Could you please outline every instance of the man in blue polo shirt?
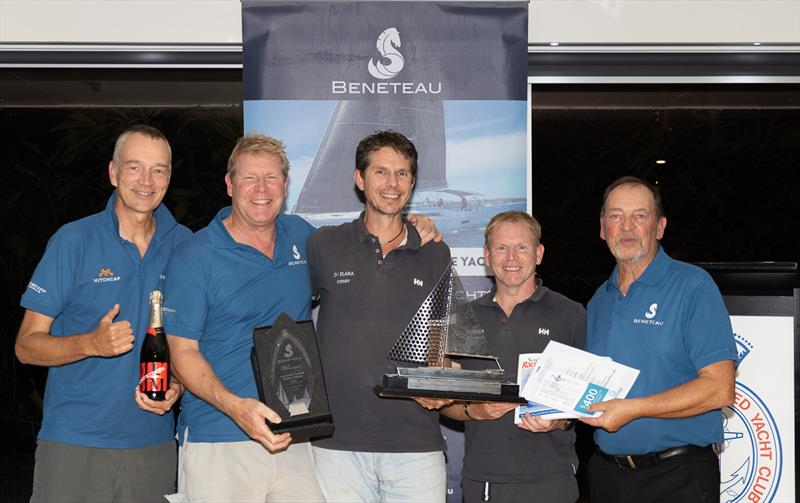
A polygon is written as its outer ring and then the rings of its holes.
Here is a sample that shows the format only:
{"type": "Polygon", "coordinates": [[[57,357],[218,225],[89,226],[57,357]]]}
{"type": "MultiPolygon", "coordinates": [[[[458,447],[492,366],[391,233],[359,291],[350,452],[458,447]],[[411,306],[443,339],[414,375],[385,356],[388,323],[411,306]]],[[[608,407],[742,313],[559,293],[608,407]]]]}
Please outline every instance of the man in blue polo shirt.
{"type": "Polygon", "coordinates": [[[307,263],[306,244],[314,228],[299,217],[281,213],[288,186],[288,161],[282,142],[262,135],[249,135],[239,139],[230,156],[225,180],[232,205],[221,210],[210,224],[177,249],[168,268],[165,295],[165,327],[169,341],[174,371],[187,388],[178,424],[180,445],[178,491],[193,501],[322,501],[314,473],[308,443],[290,445],[290,434],[273,434],[264,421],[279,422],[281,417],[259,401],[250,356],[253,328],[272,324],[281,311],[298,320],[310,319],[311,289],[307,263]]]}
{"type": "Polygon", "coordinates": [[[596,428],[595,439],[598,448],[589,465],[589,478],[592,502],[718,502],[720,478],[719,463],[714,447],[723,440],[721,407],[733,404],[736,351],[729,317],[719,290],[706,272],[694,266],[671,259],[659,245],[667,223],[657,188],[635,177],[622,177],[605,190],[600,220],[602,236],[618,264],[611,276],[597,291],[588,305],[587,350],[641,370],[640,375],[626,399],[614,399],[594,405],[589,410],[602,412],[601,417],[582,420],[596,428]]]}
{"type": "Polygon", "coordinates": [[[49,367],[42,424],[38,436],[32,501],[156,501],[174,491],[176,454],[174,438],[174,418],[168,412],[182,391],[178,382],[172,382],[165,401],[155,403],[137,391],[140,349],[149,319],[149,293],[160,288],[167,261],[175,245],[192,234],[177,222],[161,203],[169,183],[171,171],[171,148],[162,133],[152,127],[136,126],[119,135],[108,170],[111,183],[115,188],[104,211],[63,226],[51,239],[20,303],[26,310],[16,341],[16,353],[21,362],[49,367]]]}

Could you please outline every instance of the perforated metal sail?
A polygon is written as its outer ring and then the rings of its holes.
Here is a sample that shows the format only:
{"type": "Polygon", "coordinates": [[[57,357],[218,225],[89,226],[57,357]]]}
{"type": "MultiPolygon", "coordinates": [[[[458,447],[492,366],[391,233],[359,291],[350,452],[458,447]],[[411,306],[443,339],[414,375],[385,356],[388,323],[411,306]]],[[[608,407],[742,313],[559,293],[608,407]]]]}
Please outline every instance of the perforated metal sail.
{"type": "Polygon", "coordinates": [[[445,270],[437,283],[410,321],[388,355],[391,360],[428,364],[430,366],[442,366],[447,338],[447,330],[451,300],[452,281],[453,275],[452,266],[448,266],[445,270]]]}
{"type": "Polygon", "coordinates": [[[426,364],[431,367],[442,367],[445,355],[455,355],[497,359],[489,354],[485,334],[471,305],[458,275],[452,266],[448,266],[433,289],[413,317],[389,353],[390,360],[426,364]]]}

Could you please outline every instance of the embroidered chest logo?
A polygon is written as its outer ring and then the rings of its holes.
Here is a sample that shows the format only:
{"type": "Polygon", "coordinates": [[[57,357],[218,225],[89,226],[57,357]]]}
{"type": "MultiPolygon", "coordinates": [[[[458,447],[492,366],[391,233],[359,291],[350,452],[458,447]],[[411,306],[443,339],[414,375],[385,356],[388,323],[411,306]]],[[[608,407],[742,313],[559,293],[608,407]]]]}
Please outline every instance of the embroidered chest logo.
{"type": "Polygon", "coordinates": [[[541,335],[546,335],[546,336],[550,334],[550,332],[548,328],[539,328],[538,330],[538,334],[541,335]]]}
{"type": "Polygon", "coordinates": [[[115,282],[121,280],[120,276],[115,275],[110,267],[105,268],[101,267],[97,277],[93,279],[93,283],[100,283],[115,282]]]}
{"type": "Polygon", "coordinates": [[[661,326],[665,323],[659,320],[655,320],[657,313],[659,307],[657,303],[652,303],[649,307],[644,314],[645,319],[639,318],[634,318],[633,323],[636,324],[640,324],[661,326]]]}
{"type": "Polygon", "coordinates": [[[422,287],[424,286],[423,280],[417,278],[413,278],[413,283],[415,286],[422,287]]]}
{"type": "Polygon", "coordinates": [[[292,245],[292,254],[293,260],[289,261],[288,264],[290,266],[304,265],[308,263],[305,259],[301,259],[301,255],[296,244],[292,245]]]}
{"type": "Polygon", "coordinates": [[[337,285],[349,284],[355,276],[354,271],[339,271],[333,273],[333,277],[337,285]]]}

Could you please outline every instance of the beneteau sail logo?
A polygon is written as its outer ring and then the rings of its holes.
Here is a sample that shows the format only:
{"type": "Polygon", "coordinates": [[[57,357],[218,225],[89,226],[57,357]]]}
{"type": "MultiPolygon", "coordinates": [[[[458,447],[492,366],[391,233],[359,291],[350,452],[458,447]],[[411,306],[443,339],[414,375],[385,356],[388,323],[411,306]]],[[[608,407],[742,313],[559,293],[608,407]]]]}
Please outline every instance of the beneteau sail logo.
{"type": "MultiPolygon", "coordinates": [[[[399,28],[392,26],[382,31],[377,38],[376,45],[380,58],[370,58],[365,66],[371,76],[379,81],[367,82],[335,80],[331,80],[331,94],[361,95],[410,95],[423,94],[436,95],[442,93],[442,82],[410,82],[388,81],[394,78],[406,67],[406,60],[399,50],[402,45],[399,28]]],[[[413,53],[418,54],[419,50],[413,53]]]]}
{"type": "Polygon", "coordinates": [[[375,63],[371,58],[368,64],[368,70],[371,75],[378,79],[389,79],[395,77],[403,68],[405,61],[398,49],[401,45],[400,33],[396,27],[390,27],[383,31],[378,38],[376,44],[381,56],[375,63]],[[383,64],[383,59],[388,60],[388,64],[383,64]]]}
{"type": "MultiPolygon", "coordinates": [[[[782,466],[782,446],[779,431],[774,418],[764,402],[752,389],[737,381],[736,385],[734,406],[723,408],[724,440],[720,466],[721,476],[720,501],[724,503],[744,502],[767,503],[773,500],[781,478],[782,466]]],[[[735,334],[739,365],[753,351],[753,345],[742,336],[735,334]]]]}

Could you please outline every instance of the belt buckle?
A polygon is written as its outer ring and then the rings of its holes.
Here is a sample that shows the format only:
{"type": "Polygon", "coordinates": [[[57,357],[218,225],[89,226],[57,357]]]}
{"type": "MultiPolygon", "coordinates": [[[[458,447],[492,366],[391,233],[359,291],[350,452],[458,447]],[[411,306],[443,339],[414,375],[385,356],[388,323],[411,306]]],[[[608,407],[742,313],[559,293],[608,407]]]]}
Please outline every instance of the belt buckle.
{"type": "Polygon", "coordinates": [[[631,469],[632,470],[637,468],[636,464],[635,464],[631,455],[626,455],[625,458],[628,464],[629,469],[631,469]]]}

